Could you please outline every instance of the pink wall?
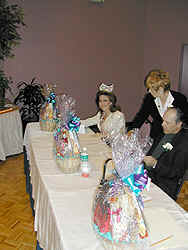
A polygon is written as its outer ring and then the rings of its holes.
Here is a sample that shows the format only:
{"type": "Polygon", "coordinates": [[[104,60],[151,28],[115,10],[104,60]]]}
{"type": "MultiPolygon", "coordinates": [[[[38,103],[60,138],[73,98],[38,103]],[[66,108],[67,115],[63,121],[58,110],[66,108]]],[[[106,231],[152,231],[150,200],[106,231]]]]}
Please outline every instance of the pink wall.
{"type": "Polygon", "coordinates": [[[67,1],[53,0],[24,1],[18,0],[11,2],[17,2],[23,5],[25,14],[25,22],[27,26],[23,31],[23,40],[21,44],[15,51],[15,58],[6,61],[5,66],[6,73],[12,76],[15,82],[23,80],[30,81],[34,76],[42,83],[47,83],[51,82],[56,84],[58,92],[67,93],[76,99],[78,114],[83,118],[95,113],[96,109],[94,101],[97,89],[96,85],[102,81],[115,83],[115,92],[118,97],[119,103],[125,113],[127,120],[130,120],[138,109],[144,93],[143,80],[145,75],[150,69],[159,67],[169,72],[172,80],[172,88],[177,89],[179,77],[180,53],[182,44],[188,42],[188,0],[182,0],[105,0],[104,6],[99,6],[92,4],[87,0],[71,0],[67,1]]]}
{"type": "Polygon", "coordinates": [[[153,68],[160,68],[164,70],[169,72],[171,80],[172,89],[178,89],[180,72],[180,58],[182,45],[188,42],[188,0],[156,0],[147,0],[146,3],[146,17],[147,15],[145,32],[144,55],[144,73],[153,68]]]}
{"type": "Polygon", "coordinates": [[[54,0],[55,1],[48,0],[26,1],[17,0],[17,2],[23,4],[25,15],[25,22],[27,26],[23,31],[23,40],[21,44],[15,51],[15,58],[7,61],[5,65],[6,72],[11,75],[16,82],[22,80],[29,81],[36,76],[39,81],[43,83],[51,82],[56,84],[58,92],[68,93],[75,98],[77,102],[77,112],[84,118],[96,112],[96,108],[94,100],[97,89],[97,85],[102,81],[115,83],[115,92],[118,97],[118,101],[126,115],[127,119],[131,114],[131,109],[135,110],[139,102],[140,93],[142,86],[143,58],[143,49],[144,7],[142,1],[138,0],[106,0],[103,6],[94,5],[87,0],[70,0],[66,1],[54,0]]]}

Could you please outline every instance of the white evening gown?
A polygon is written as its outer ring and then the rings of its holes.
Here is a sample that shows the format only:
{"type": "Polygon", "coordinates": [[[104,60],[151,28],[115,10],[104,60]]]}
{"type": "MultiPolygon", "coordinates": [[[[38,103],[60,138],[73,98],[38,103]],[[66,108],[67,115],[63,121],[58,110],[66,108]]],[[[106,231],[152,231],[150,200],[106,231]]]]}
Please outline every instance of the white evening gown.
{"type": "MultiPolygon", "coordinates": [[[[125,118],[123,113],[119,111],[114,111],[116,112],[112,112],[105,120],[102,125],[103,126],[103,130],[109,134],[112,138],[118,134],[120,133],[123,134],[126,132],[125,125],[125,118]]],[[[85,120],[81,120],[81,124],[85,126],[86,128],[93,125],[97,125],[100,131],[101,131],[101,124],[100,126],[101,120],[101,113],[99,112],[94,116],[85,120]]]]}

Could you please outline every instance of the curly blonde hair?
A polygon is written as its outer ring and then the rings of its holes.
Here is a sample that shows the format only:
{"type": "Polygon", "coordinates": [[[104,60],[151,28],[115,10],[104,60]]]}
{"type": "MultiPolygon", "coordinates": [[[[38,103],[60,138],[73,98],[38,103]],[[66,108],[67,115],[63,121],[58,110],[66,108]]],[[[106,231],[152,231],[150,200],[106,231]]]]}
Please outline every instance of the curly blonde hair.
{"type": "Polygon", "coordinates": [[[153,89],[154,87],[156,91],[161,87],[165,90],[164,91],[170,90],[170,84],[169,73],[167,72],[165,72],[161,70],[154,70],[150,71],[146,78],[145,83],[146,88],[149,89],[150,89],[152,85],[153,89]]]}

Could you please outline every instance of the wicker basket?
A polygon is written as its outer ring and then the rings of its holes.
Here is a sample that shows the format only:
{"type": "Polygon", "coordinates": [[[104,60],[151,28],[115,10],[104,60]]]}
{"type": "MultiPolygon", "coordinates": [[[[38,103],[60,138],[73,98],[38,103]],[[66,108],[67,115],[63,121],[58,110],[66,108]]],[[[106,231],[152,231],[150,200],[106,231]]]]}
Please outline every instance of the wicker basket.
{"type": "Polygon", "coordinates": [[[56,127],[56,120],[52,119],[54,120],[40,120],[40,129],[43,131],[53,132],[56,127]]]}
{"type": "Polygon", "coordinates": [[[71,158],[73,157],[61,159],[56,158],[56,161],[59,168],[60,168],[62,172],[66,174],[70,174],[78,172],[78,171],[80,167],[80,158],[79,156],[77,157],[71,158]]]}

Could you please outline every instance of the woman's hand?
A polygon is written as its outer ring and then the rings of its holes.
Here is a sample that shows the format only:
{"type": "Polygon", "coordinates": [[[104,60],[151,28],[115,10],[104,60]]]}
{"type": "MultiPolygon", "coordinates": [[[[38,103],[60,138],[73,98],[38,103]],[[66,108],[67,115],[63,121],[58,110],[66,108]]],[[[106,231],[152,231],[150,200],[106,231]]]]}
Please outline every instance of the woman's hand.
{"type": "Polygon", "coordinates": [[[154,157],[150,156],[145,156],[143,160],[146,165],[146,166],[155,167],[157,163],[157,161],[154,157]]]}
{"type": "Polygon", "coordinates": [[[134,132],[134,130],[129,130],[127,133],[127,135],[128,137],[132,135],[134,132]]]}
{"type": "Polygon", "coordinates": [[[101,137],[102,141],[103,141],[108,145],[112,144],[111,143],[111,137],[110,133],[104,130],[102,130],[101,133],[101,137]]]}

